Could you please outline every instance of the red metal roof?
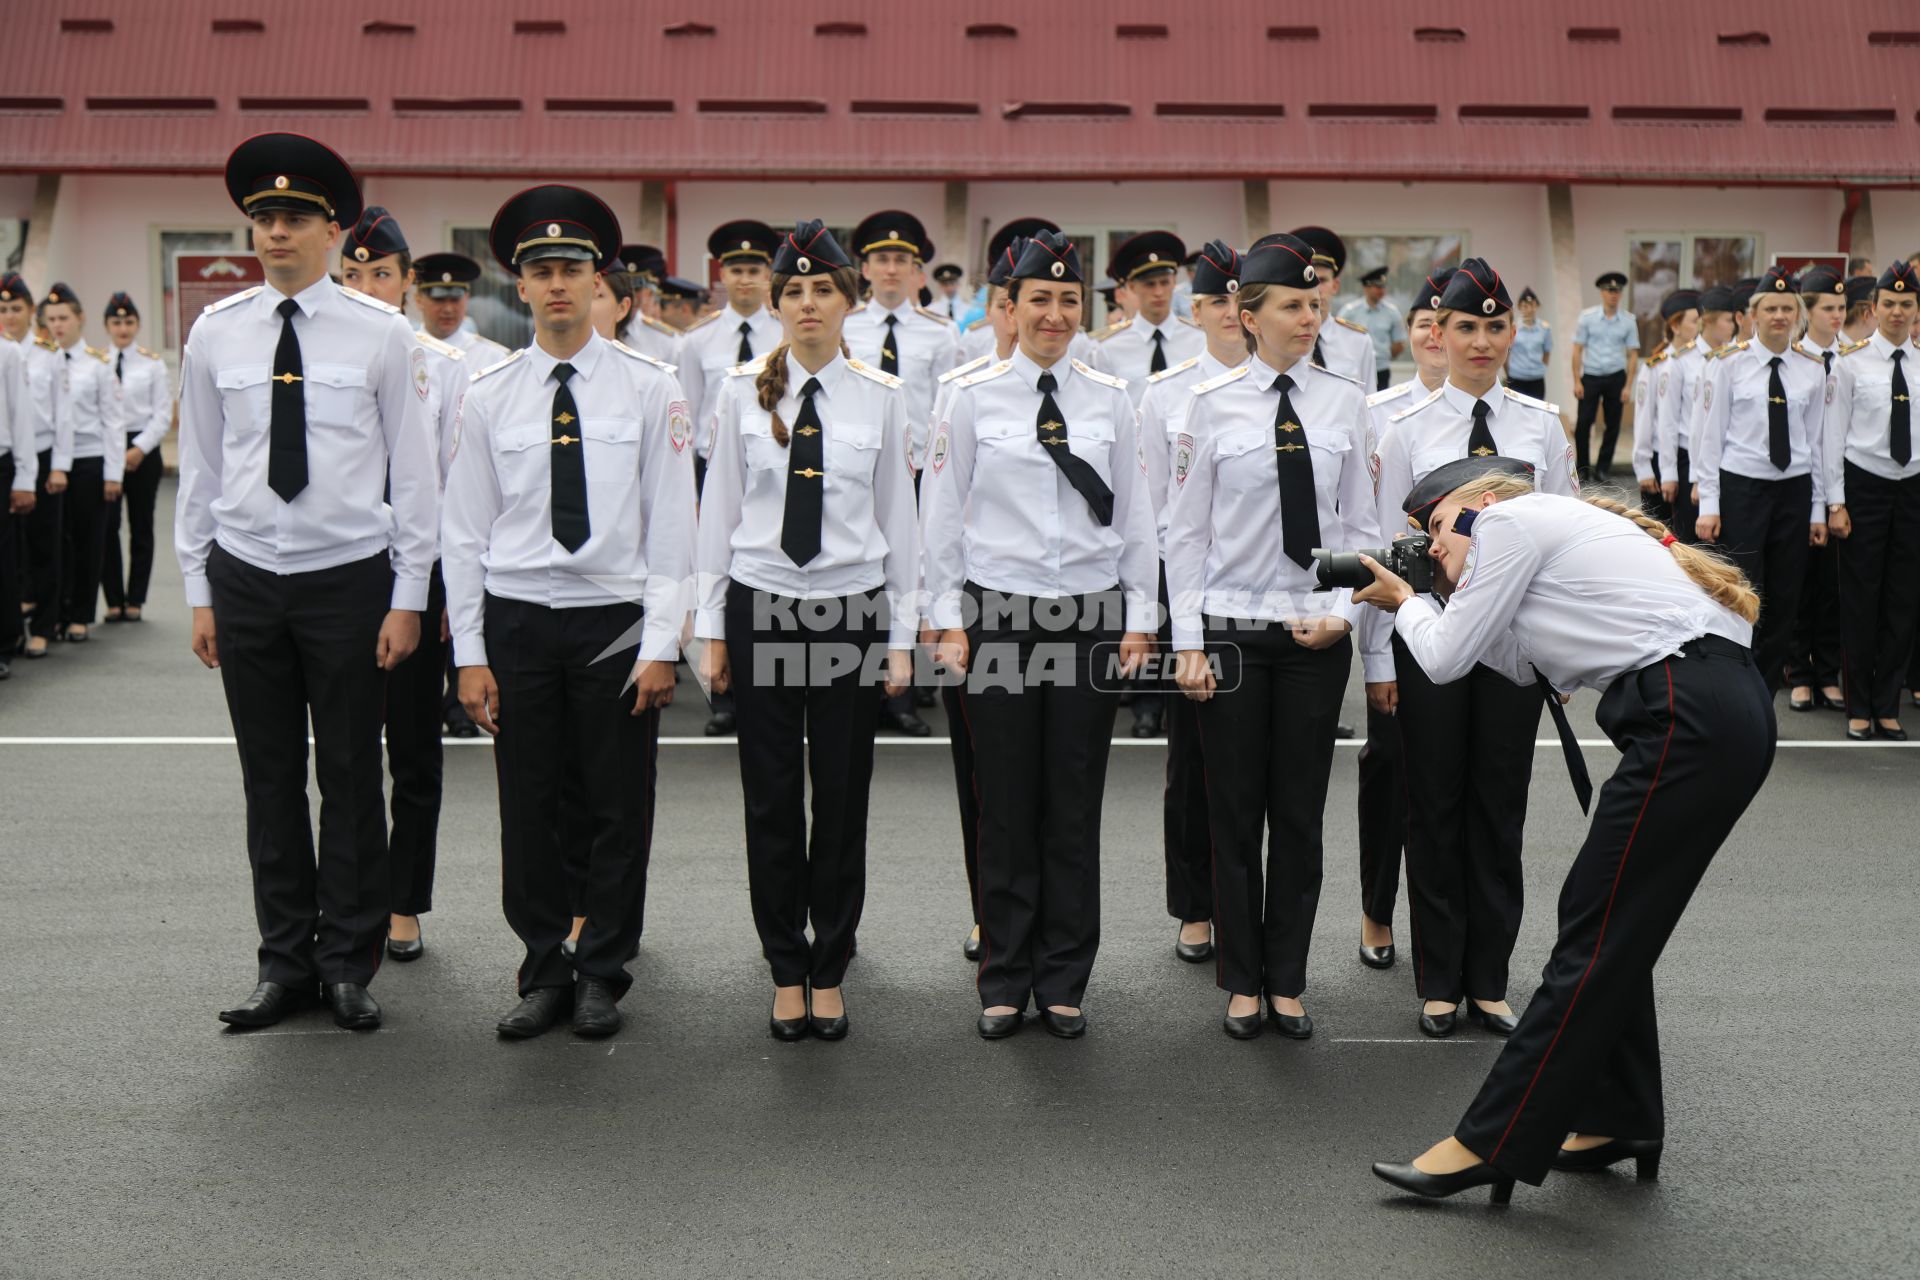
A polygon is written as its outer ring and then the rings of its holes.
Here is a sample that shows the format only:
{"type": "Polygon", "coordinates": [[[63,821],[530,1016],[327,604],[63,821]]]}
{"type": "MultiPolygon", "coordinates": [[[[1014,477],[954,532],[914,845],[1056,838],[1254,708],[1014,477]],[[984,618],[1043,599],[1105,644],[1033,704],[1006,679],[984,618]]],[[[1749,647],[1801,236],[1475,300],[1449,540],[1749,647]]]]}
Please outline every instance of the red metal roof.
{"type": "Polygon", "coordinates": [[[217,172],[234,142],[254,132],[294,128],[323,138],[365,172],[711,177],[1094,178],[1305,177],[1920,185],[1920,12],[1899,0],[1756,0],[1730,7],[1634,0],[1575,6],[1538,0],[1386,0],[1330,6],[1263,0],[1098,0],[1035,5],[996,0],[823,0],[806,7],[737,0],[666,4],[628,0],[363,0],[299,8],[253,0],[57,0],[9,16],[10,75],[0,102],[0,170],[217,172]]]}

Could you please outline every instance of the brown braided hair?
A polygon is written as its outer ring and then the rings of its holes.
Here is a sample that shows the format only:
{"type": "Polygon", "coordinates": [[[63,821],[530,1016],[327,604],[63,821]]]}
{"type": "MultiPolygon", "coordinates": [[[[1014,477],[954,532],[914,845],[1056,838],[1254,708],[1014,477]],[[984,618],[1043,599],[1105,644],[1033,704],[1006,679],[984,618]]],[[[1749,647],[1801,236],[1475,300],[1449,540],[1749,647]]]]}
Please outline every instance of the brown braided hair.
{"type": "MultiPolygon", "coordinates": [[[[790,439],[789,430],[777,412],[777,405],[785,394],[788,382],[786,360],[791,343],[784,340],[769,353],[755,381],[756,398],[760,408],[770,413],[772,421],[772,437],[781,446],[786,448],[790,439]]],[[[857,270],[851,267],[836,268],[829,275],[837,290],[845,296],[851,306],[859,305],[859,278],[857,270]]],[[[788,283],[797,277],[788,274],[774,274],[771,281],[770,297],[777,303],[788,283]]],[[[843,336],[839,345],[843,355],[851,355],[843,336]]]]}
{"type": "MultiPolygon", "coordinates": [[[[1760,600],[1739,567],[1711,550],[1678,541],[1665,524],[1639,509],[1602,496],[1585,496],[1584,502],[1629,520],[1668,548],[1681,570],[1714,600],[1750,623],[1758,621],[1760,600]]],[[[1447,500],[1466,502],[1488,493],[1500,500],[1536,492],[1530,483],[1518,477],[1495,473],[1462,485],[1448,495],[1447,500]]]]}

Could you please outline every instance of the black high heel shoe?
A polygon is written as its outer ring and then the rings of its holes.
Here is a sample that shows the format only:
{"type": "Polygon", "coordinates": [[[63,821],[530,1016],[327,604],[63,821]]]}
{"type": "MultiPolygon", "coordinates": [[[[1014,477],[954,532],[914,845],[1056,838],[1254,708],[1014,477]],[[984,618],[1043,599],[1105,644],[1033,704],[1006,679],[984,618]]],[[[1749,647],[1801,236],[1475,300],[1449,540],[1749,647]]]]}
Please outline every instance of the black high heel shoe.
{"type": "Polygon", "coordinates": [[[1250,1040],[1259,1036],[1263,1028],[1265,1020],[1263,1009],[1257,1006],[1255,1011],[1248,1015],[1235,1017],[1229,1013],[1223,1014],[1222,1029],[1227,1035],[1238,1040],[1250,1040]]]}
{"type": "Polygon", "coordinates": [[[1430,1174],[1420,1171],[1412,1164],[1376,1162],[1371,1168],[1375,1176],[1402,1190],[1428,1198],[1445,1198],[1479,1186],[1491,1186],[1491,1204],[1509,1204],[1515,1180],[1488,1164],[1481,1163],[1450,1174],[1430,1174]]]}
{"type": "Polygon", "coordinates": [[[962,950],[964,958],[970,962],[978,963],[981,955],[981,938],[971,933],[963,939],[962,950]]]}
{"type": "Polygon", "coordinates": [[[1298,1016],[1282,1014],[1269,1001],[1263,1001],[1265,1014],[1280,1034],[1294,1040],[1307,1040],[1313,1035],[1313,1022],[1310,1014],[1304,1014],[1298,1016]]]}
{"type": "Polygon", "coordinates": [[[1434,1038],[1448,1038],[1457,1030],[1459,1017],[1457,1007],[1438,1014],[1429,1014],[1423,1011],[1419,1015],[1418,1026],[1421,1033],[1434,1038]]]}
{"type": "Polygon", "coordinates": [[[1469,999],[1467,1006],[1468,1019],[1492,1034],[1503,1037],[1510,1036],[1518,1026],[1518,1017],[1514,1015],[1503,1015],[1491,1013],[1469,999]]]}
{"type": "Polygon", "coordinates": [[[782,1019],[770,1013],[769,1022],[770,1035],[777,1040],[785,1042],[794,1042],[806,1038],[811,1023],[810,1005],[808,1011],[803,1013],[800,1017],[791,1019],[782,1019]]]}
{"type": "Polygon", "coordinates": [[[823,1017],[813,1013],[811,1007],[811,998],[809,998],[808,1021],[810,1032],[816,1038],[829,1041],[837,1041],[845,1038],[849,1030],[849,1021],[843,1004],[843,1013],[835,1017],[823,1017]]]}
{"type": "Polygon", "coordinates": [[[1394,944],[1390,943],[1379,947],[1373,947],[1361,944],[1358,949],[1360,961],[1367,967],[1378,970],[1385,970],[1393,967],[1396,956],[1394,944]]]}
{"type": "Polygon", "coordinates": [[[1555,1153],[1551,1167],[1557,1172],[1600,1172],[1628,1159],[1636,1161],[1636,1179],[1642,1182],[1657,1181],[1663,1142],[1658,1139],[1616,1139],[1594,1147],[1573,1151],[1562,1148],[1555,1153]]]}

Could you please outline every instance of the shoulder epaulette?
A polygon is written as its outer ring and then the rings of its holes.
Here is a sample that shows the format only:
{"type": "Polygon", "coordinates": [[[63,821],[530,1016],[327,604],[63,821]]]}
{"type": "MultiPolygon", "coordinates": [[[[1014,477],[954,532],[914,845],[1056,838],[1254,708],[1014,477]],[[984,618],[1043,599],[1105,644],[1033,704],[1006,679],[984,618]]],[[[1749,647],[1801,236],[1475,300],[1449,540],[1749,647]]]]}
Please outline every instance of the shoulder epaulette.
{"type": "Polygon", "coordinates": [[[916,304],[912,309],[919,315],[939,322],[945,325],[953,325],[954,321],[949,317],[933,310],[916,304]]]}
{"type": "Polygon", "coordinates": [[[1558,406],[1514,390],[1510,387],[1505,387],[1506,398],[1529,407],[1551,413],[1558,416],[1559,412],[1558,406]]]}
{"type": "Polygon", "coordinates": [[[1806,358],[1815,362],[1825,364],[1821,356],[1807,349],[1801,343],[1795,343],[1792,348],[1796,353],[1806,358]]]}
{"type": "Polygon", "coordinates": [[[203,315],[210,315],[257,295],[263,290],[264,286],[257,285],[217,300],[203,308],[203,315]]]}
{"type": "Polygon", "coordinates": [[[764,353],[745,363],[731,366],[726,371],[729,377],[748,376],[758,376],[765,368],[772,352],[764,353]]]}
{"type": "Polygon", "coordinates": [[[1150,374],[1146,380],[1150,385],[1155,384],[1194,367],[1199,363],[1199,357],[1196,355],[1157,373],[1150,374]]]}
{"type": "Polygon", "coordinates": [[[1417,383],[1410,380],[1370,394],[1366,398],[1366,405],[1370,409],[1410,394],[1417,383]]]}
{"type": "Polygon", "coordinates": [[[1397,414],[1391,416],[1389,422],[1397,422],[1408,417],[1433,403],[1441,397],[1444,389],[1444,385],[1436,388],[1424,399],[1397,414]]]}
{"type": "Polygon", "coordinates": [[[1858,342],[1843,346],[1839,353],[1842,356],[1849,355],[1869,346],[1870,340],[1862,340],[1858,342]]]}
{"type": "Polygon", "coordinates": [[[135,350],[141,355],[151,359],[161,359],[158,353],[149,349],[142,347],[136,345],[135,350]]]}
{"type": "Polygon", "coordinates": [[[957,387],[969,387],[990,380],[1007,372],[1012,368],[1012,361],[1008,359],[999,361],[980,371],[959,380],[957,387]]]}
{"type": "Polygon", "coordinates": [[[646,326],[671,337],[679,337],[681,331],[655,317],[647,316],[642,316],[641,320],[646,326]]]}
{"type": "Polygon", "coordinates": [[[111,362],[108,352],[106,350],[97,348],[90,346],[84,346],[84,349],[87,354],[95,358],[104,364],[111,362]]]}
{"type": "Polygon", "coordinates": [[[389,314],[399,314],[399,309],[350,287],[342,285],[339,290],[342,295],[354,301],[389,314]]]}
{"type": "Polygon", "coordinates": [[[48,339],[36,336],[34,339],[34,345],[48,351],[54,351],[58,350],[58,346],[48,339]]]}
{"type": "Polygon", "coordinates": [[[513,352],[505,358],[491,365],[472,374],[470,381],[476,382],[508,366],[526,354],[527,348],[521,348],[513,352]]]}
{"type": "Polygon", "coordinates": [[[1128,328],[1133,322],[1133,317],[1127,317],[1106,326],[1102,329],[1094,332],[1092,336],[1095,341],[1103,341],[1128,328]]]}
{"type": "Polygon", "coordinates": [[[990,322],[990,317],[983,315],[978,317],[966,325],[964,331],[969,333],[990,322]]]}
{"type": "Polygon", "coordinates": [[[707,325],[719,319],[721,311],[714,311],[691,323],[684,332],[691,332],[707,325]]]}
{"type": "Polygon", "coordinates": [[[1186,316],[1176,316],[1175,318],[1178,322],[1199,330],[1202,327],[1197,322],[1186,316]]]}
{"type": "Polygon", "coordinates": [[[1349,329],[1365,334],[1369,332],[1365,326],[1350,320],[1343,316],[1336,316],[1335,320],[1337,324],[1344,326],[1349,329]]]}
{"type": "Polygon", "coordinates": [[[1127,385],[1126,379],[1101,372],[1077,359],[1070,361],[1073,369],[1099,383],[1112,387],[1124,390],[1127,385]]]}
{"type": "Polygon", "coordinates": [[[1324,366],[1308,360],[1309,366],[1319,372],[1327,374],[1358,386],[1358,380],[1347,375],[1328,369],[1324,366]]]}
{"type": "Polygon", "coordinates": [[[677,366],[627,346],[622,341],[612,340],[609,345],[628,356],[649,364],[669,374],[677,374],[677,366]]]}
{"type": "Polygon", "coordinates": [[[994,352],[988,352],[939,375],[936,381],[941,385],[966,376],[994,360],[994,352]]]}
{"type": "Polygon", "coordinates": [[[1251,364],[1243,364],[1213,378],[1202,381],[1192,389],[1194,394],[1199,395],[1226,385],[1247,375],[1251,370],[1251,364]]]}
{"type": "Polygon", "coordinates": [[[898,388],[904,385],[903,380],[896,375],[890,374],[868,365],[856,358],[848,358],[846,362],[851,370],[887,387],[898,388]]]}
{"type": "Polygon", "coordinates": [[[465,360],[465,353],[461,349],[434,337],[423,330],[417,330],[415,334],[416,340],[426,349],[455,360],[465,360]]]}
{"type": "Polygon", "coordinates": [[[1671,350],[1667,348],[1662,348],[1661,350],[1646,359],[1645,363],[1647,367],[1651,367],[1663,362],[1670,356],[1671,350]]]}

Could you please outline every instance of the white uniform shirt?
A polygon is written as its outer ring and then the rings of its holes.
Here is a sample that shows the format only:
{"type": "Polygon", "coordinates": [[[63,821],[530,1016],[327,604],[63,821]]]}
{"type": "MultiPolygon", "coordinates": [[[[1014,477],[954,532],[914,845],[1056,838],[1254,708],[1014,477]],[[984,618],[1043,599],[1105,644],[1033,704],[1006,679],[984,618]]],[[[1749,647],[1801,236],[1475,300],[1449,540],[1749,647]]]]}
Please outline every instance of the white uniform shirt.
{"type": "Polygon", "coordinates": [[[460,432],[446,491],[441,551],[456,666],[485,665],[484,600],[487,594],[556,609],[638,602],[645,608],[639,660],[675,661],[693,568],[694,498],[689,450],[691,422],[681,387],[663,364],[595,335],[567,361],[575,370],[567,384],[578,412],[577,443],[554,445],[555,357],[536,344],[473,378],[465,397],[460,432]],[[551,459],[555,447],[584,448],[590,537],[573,553],[553,537],[551,459]]]}
{"type": "Polygon", "coordinates": [[[1228,365],[1217,360],[1205,348],[1201,353],[1147,379],[1148,386],[1139,404],[1141,444],[1147,467],[1149,490],[1156,517],[1157,543],[1164,560],[1172,476],[1190,466],[1194,457],[1194,440],[1187,432],[1186,423],[1194,386],[1214,379],[1245,362],[1228,365]]]}
{"type": "Polygon", "coordinates": [[[469,369],[463,352],[452,344],[442,342],[421,331],[416,331],[415,339],[427,354],[425,368],[428,388],[426,423],[434,442],[439,492],[444,493],[446,479],[457,439],[461,404],[473,371],[469,369]]]}
{"type": "Polygon", "coordinates": [[[123,348],[109,348],[108,357],[120,388],[127,447],[140,449],[145,457],[156,453],[171,427],[173,397],[166,363],[154,352],[130,344],[123,348]]]}
{"type": "Polygon", "coordinates": [[[460,349],[466,357],[469,375],[476,374],[507,358],[512,353],[505,346],[484,337],[463,325],[443,341],[460,349]]]}
{"type": "Polygon", "coordinates": [[[742,323],[747,325],[752,357],[768,354],[784,340],[784,328],[773,312],[763,307],[747,318],[728,305],[683,332],[676,371],[692,414],[696,451],[701,458],[707,458],[713,438],[719,389],[724,385],[727,371],[741,363],[738,357],[742,323]]]}
{"type": "Polygon", "coordinates": [[[620,340],[628,347],[666,363],[676,365],[680,362],[682,334],[663,322],[635,313],[625,335],[620,340]]]}
{"type": "Polygon", "coordinates": [[[1690,448],[1692,419],[1699,400],[1702,377],[1710,351],[1703,340],[1697,337],[1693,344],[1664,361],[1655,377],[1652,395],[1657,415],[1657,447],[1662,481],[1678,482],[1678,451],[1690,448]]]}
{"type": "MultiPolygon", "coordinates": [[[[1377,446],[1377,519],[1383,538],[1390,541],[1409,529],[1403,503],[1415,486],[1437,467],[1467,456],[1475,398],[1449,381],[1412,406],[1392,416],[1377,446]]],[[[1497,384],[1485,397],[1491,411],[1488,423],[1499,454],[1534,464],[1539,492],[1567,496],[1578,496],[1573,449],[1554,406],[1497,384]]],[[[1387,614],[1375,619],[1364,619],[1360,627],[1364,677],[1371,684],[1395,679],[1387,614]]]]}
{"type": "MultiPolygon", "coordinates": [[[[1826,502],[1831,506],[1846,504],[1845,463],[1888,481],[1904,481],[1920,474],[1920,416],[1909,407],[1911,457],[1905,465],[1894,462],[1891,452],[1891,418],[1895,346],[1877,330],[1868,339],[1835,360],[1823,441],[1826,502]]],[[[1910,396],[1920,391],[1920,347],[1910,340],[1897,349],[1903,354],[1899,366],[1910,396]]]]}
{"type": "MultiPolygon", "coordinates": [[[[24,365],[25,359],[23,348],[9,340],[0,340],[0,441],[12,456],[12,490],[19,491],[34,491],[38,473],[38,461],[34,444],[34,421],[27,395],[24,365]]],[[[10,518],[0,512],[0,519],[10,518]]]]}
{"type": "Polygon", "coordinates": [[[182,359],[179,479],[175,539],[190,606],[212,604],[205,563],[213,543],[252,566],[280,575],[319,571],[391,551],[395,576],[391,608],[425,610],[437,517],[437,476],[426,419],[427,393],[416,372],[428,359],[397,310],[322,278],[296,296],[295,328],[303,366],[308,485],[287,503],[268,487],[272,373],[283,322],[276,310],[285,297],[268,285],[243,291],[208,307],[193,327],[182,359]],[[381,500],[391,478],[391,505],[381,500]]]}
{"type": "MultiPolygon", "coordinates": [[[[1193,389],[1185,426],[1192,439],[1193,462],[1175,482],[1168,518],[1166,564],[1174,649],[1199,649],[1204,639],[1203,615],[1290,623],[1316,621],[1332,613],[1352,624],[1365,606],[1352,604],[1351,591],[1316,591],[1316,569],[1298,565],[1283,549],[1281,500],[1276,452],[1283,445],[1275,420],[1280,401],[1273,384],[1279,373],[1257,357],[1193,389]]],[[[1350,380],[1300,360],[1286,373],[1295,383],[1288,396],[1305,440],[1310,453],[1321,547],[1342,548],[1378,545],[1379,530],[1371,507],[1373,438],[1361,389],[1350,380]]]]}
{"type": "Polygon", "coordinates": [[[1122,381],[1065,358],[1045,370],[1017,348],[1013,356],[959,382],[933,441],[921,484],[926,588],[933,625],[947,630],[964,626],[963,585],[969,580],[989,590],[1046,599],[1105,592],[1117,584],[1124,594],[1127,631],[1151,633],[1157,629],[1158,577],[1153,518],[1133,408],[1122,381]],[[1061,412],[1072,451],[1092,468],[1113,493],[1112,524],[1102,525],[1039,440],[1040,376],[1047,371],[1056,377],[1055,403],[1061,412]]]}
{"type": "Polygon", "coordinates": [[[801,412],[800,392],[810,377],[821,383],[813,401],[821,421],[825,477],[823,483],[820,551],[804,566],[795,565],[782,546],[792,441],[783,446],[772,436],[772,414],[760,408],[755,384],[767,358],[734,369],[718,396],[718,428],[702,494],[697,550],[699,602],[694,635],[704,639],[725,639],[726,591],[731,580],[779,596],[802,599],[840,598],[884,587],[890,609],[889,648],[911,649],[917,636],[919,559],[918,518],[909,459],[905,398],[899,379],[839,355],[811,376],[788,354],[787,387],[775,410],[791,433],[801,412]]]}
{"type": "Polygon", "coordinates": [[[1385,437],[1390,418],[1422,402],[1431,393],[1417,375],[1413,378],[1368,395],[1366,401],[1370,421],[1376,442],[1385,437]]]}
{"type": "Polygon", "coordinates": [[[1522,686],[1536,683],[1534,668],[1562,693],[1581,687],[1604,689],[1621,675],[1678,654],[1685,642],[1711,633],[1745,646],[1751,643],[1752,625],[1714,600],[1682,571],[1671,552],[1629,520],[1570,497],[1536,493],[1499,502],[1478,514],[1460,580],[1443,611],[1423,595],[1407,601],[1393,617],[1395,628],[1424,672],[1437,684],[1457,680],[1481,662],[1522,686]]]}
{"type": "Polygon", "coordinates": [[[1327,370],[1350,378],[1364,389],[1375,387],[1377,363],[1373,339],[1364,328],[1344,319],[1335,318],[1324,322],[1317,336],[1324,365],[1327,370]]]}
{"type": "Polygon", "coordinates": [[[1812,475],[1811,523],[1825,523],[1826,513],[1822,443],[1826,380],[1820,358],[1788,348],[1780,357],[1779,376],[1787,398],[1789,462],[1785,469],[1776,469],[1771,462],[1768,406],[1772,353],[1757,341],[1748,341],[1717,357],[1708,368],[1702,394],[1702,414],[1692,445],[1692,473],[1699,486],[1699,513],[1704,516],[1720,515],[1720,475],[1723,470],[1749,479],[1773,481],[1812,475]]]}
{"type": "Polygon", "coordinates": [[[1096,343],[1098,358],[1094,365],[1103,371],[1126,380],[1129,394],[1137,408],[1145,394],[1156,345],[1165,351],[1165,368],[1169,369],[1206,350],[1205,333],[1194,321],[1170,314],[1158,326],[1150,324],[1140,315],[1111,328],[1107,336],[1096,343]],[[1157,345],[1155,334],[1162,336],[1157,345]]]}
{"type": "Polygon", "coordinates": [[[879,371],[889,329],[886,321],[891,317],[896,345],[898,376],[903,384],[907,417],[911,432],[912,456],[916,464],[926,455],[938,378],[960,363],[957,328],[950,322],[906,302],[891,312],[871,302],[847,315],[842,334],[852,356],[879,371]]]}
{"type": "Polygon", "coordinates": [[[67,362],[58,348],[37,339],[21,346],[24,357],[23,377],[28,415],[32,424],[33,446],[36,453],[50,451],[49,472],[70,472],[73,456],[73,420],[62,407],[67,385],[67,362]]]}
{"type": "MultiPolygon", "coordinates": [[[[962,333],[959,340],[959,359],[963,362],[971,361],[981,356],[994,354],[997,350],[996,336],[991,322],[983,317],[976,325],[971,326],[962,333]]],[[[1091,335],[1083,329],[1073,334],[1068,351],[1068,356],[1098,369],[1097,345],[1091,335]]]]}
{"type": "Polygon", "coordinates": [[[103,480],[116,484],[124,479],[125,439],[121,389],[106,353],[78,342],[56,353],[65,382],[59,401],[61,414],[68,419],[74,459],[100,458],[103,462],[103,480]]]}
{"type": "Polygon", "coordinates": [[[1671,357],[1665,349],[1659,354],[1640,361],[1636,370],[1631,399],[1634,408],[1632,466],[1637,483],[1656,479],[1654,463],[1658,450],[1658,411],[1655,395],[1659,374],[1664,374],[1671,357]]]}

